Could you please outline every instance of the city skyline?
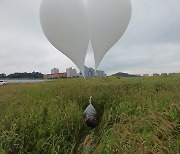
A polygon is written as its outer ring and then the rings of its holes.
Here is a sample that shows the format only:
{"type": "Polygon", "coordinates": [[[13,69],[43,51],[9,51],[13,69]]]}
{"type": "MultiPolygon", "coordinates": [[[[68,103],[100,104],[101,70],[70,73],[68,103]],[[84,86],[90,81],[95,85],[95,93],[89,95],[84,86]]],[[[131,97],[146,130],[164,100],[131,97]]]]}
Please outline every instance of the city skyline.
{"type": "MultiPolygon", "coordinates": [[[[144,76],[148,77],[149,76],[154,76],[165,75],[169,75],[180,74],[180,72],[159,72],[161,73],[157,72],[153,72],[152,74],[145,73],[139,74],[141,73],[131,74],[133,73],[119,71],[111,74],[106,74],[106,72],[102,70],[96,70],[96,71],[91,67],[84,66],[85,70],[84,70],[85,72],[83,73],[87,75],[84,76],[88,77],[88,74],[87,76],[89,69],[93,71],[94,73],[92,74],[95,74],[95,72],[98,73],[104,72],[105,75],[110,76],[117,73],[126,73],[131,75],[144,76]]],[[[68,74],[69,69],[72,69],[70,70],[74,72],[72,73],[77,75],[74,75],[74,77],[79,74],[80,74],[80,71],[76,70],[76,68],[71,67],[67,68],[64,70],[59,70],[59,68],[54,68],[56,67],[52,68],[51,68],[48,73],[44,73],[37,71],[30,71],[32,74],[33,72],[36,73],[34,72],[45,74],[43,75],[49,74],[49,75],[51,74],[66,73],[68,74]]],[[[18,73],[30,73],[26,71],[19,72],[17,71],[18,72],[13,72],[9,74],[3,73],[5,72],[0,72],[0,76],[7,76],[11,74],[18,73]]],[[[70,75],[69,77],[73,77],[73,74],[72,76],[70,75]]],[[[68,75],[66,76],[68,77],[68,75]]]]}

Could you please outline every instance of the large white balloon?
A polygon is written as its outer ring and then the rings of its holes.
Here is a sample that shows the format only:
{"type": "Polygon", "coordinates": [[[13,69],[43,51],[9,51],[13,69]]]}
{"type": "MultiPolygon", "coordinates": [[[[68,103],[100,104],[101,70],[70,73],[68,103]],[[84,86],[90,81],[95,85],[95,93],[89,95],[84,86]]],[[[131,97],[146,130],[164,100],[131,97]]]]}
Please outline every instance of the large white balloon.
{"type": "Polygon", "coordinates": [[[46,36],[51,43],[59,50],[72,60],[80,70],[83,74],[84,72],[84,64],[85,58],[87,51],[89,40],[88,21],[87,12],[85,7],[81,0],[43,0],[40,11],[40,19],[43,30],[46,36]]]}
{"type": "Polygon", "coordinates": [[[89,17],[90,25],[90,38],[92,45],[94,53],[95,61],[95,68],[97,69],[102,59],[108,50],[118,41],[125,31],[129,23],[131,15],[132,9],[130,0],[88,0],[88,4],[87,5],[89,17]]]}

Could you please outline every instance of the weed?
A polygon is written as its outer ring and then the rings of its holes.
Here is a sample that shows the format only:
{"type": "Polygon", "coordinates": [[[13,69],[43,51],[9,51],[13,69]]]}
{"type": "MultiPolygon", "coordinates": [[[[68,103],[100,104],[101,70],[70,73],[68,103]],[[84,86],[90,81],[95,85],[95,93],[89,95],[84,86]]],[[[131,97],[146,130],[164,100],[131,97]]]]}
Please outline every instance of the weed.
{"type": "Polygon", "coordinates": [[[10,84],[6,86],[0,87],[0,153],[80,153],[170,153],[180,153],[180,76],[169,76],[165,77],[129,78],[119,78],[113,77],[86,79],[55,80],[51,82],[24,84],[10,84]],[[93,95],[93,103],[98,112],[99,122],[98,127],[92,130],[86,127],[83,117],[83,112],[88,104],[88,98],[93,95]]]}

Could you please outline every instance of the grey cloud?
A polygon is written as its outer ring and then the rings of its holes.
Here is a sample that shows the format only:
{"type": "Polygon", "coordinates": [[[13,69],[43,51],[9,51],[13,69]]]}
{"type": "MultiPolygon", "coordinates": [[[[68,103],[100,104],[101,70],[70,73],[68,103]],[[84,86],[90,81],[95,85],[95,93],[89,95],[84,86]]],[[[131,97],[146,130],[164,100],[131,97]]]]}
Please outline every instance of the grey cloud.
{"type": "Polygon", "coordinates": [[[142,47],[138,46],[134,47],[127,50],[128,49],[117,48],[117,49],[116,53],[115,51],[107,54],[102,62],[101,68],[104,68],[108,70],[112,70],[112,72],[122,71],[126,71],[129,70],[133,73],[142,74],[146,72],[147,73],[153,74],[154,70],[155,71],[159,73],[176,71],[174,72],[180,72],[180,51],[179,53],[180,45],[178,44],[167,44],[167,45],[160,46],[162,45],[150,46],[147,45],[142,47]],[[115,55],[117,55],[117,52],[119,52],[119,53],[117,57],[115,59],[115,55]],[[122,52],[118,51],[118,50],[122,50],[122,52]],[[121,57],[120,54],[120,53],[121,53],[121,57]]]}
{"type": "Polygon", "coordinates": [[[132,18],[129,26],[124,36],[122,37],[127,37],[123,39],[125,40],[120,43],[127,45],[142,44],[142,43],[151,44],[155,44],[173,42],[179,42],[180,40],[180,28],[180,15],[179,17],[180,12],[179,8],[180,2],[176,0],[169,1],[165,0],[160,0],[156,1],[154,0],[152,1],[141,0],[137,1],[132,1],[133,11],[132,18]]]}

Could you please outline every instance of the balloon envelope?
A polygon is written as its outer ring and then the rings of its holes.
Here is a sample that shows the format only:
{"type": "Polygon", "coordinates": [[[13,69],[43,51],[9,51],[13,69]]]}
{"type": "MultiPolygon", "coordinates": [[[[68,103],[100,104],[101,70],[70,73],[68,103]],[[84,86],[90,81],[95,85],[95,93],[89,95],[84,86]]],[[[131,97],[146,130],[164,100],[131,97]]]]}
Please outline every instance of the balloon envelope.
{"type": "Polygon", "coordinates": [[[89,41],[89,34],[88,27],[87,12],[85,7],[81,0],[43,0],[40,10],[40,19],[43,31],[50,42],[59,50],[74,62],[83,74],[84,72],[84,63],[87,50],[89,41]]]}
{"type": "Polygon", "coordinates": [[[118,41],[125,31],[129,23],[132,9],[130,0],[89,0],[87,5],[89,18],[90,26],[90,38],[92,45],[94,53],[95,61],[95,68],[97,69],[102,59],[108,50],[118,41]]]}

